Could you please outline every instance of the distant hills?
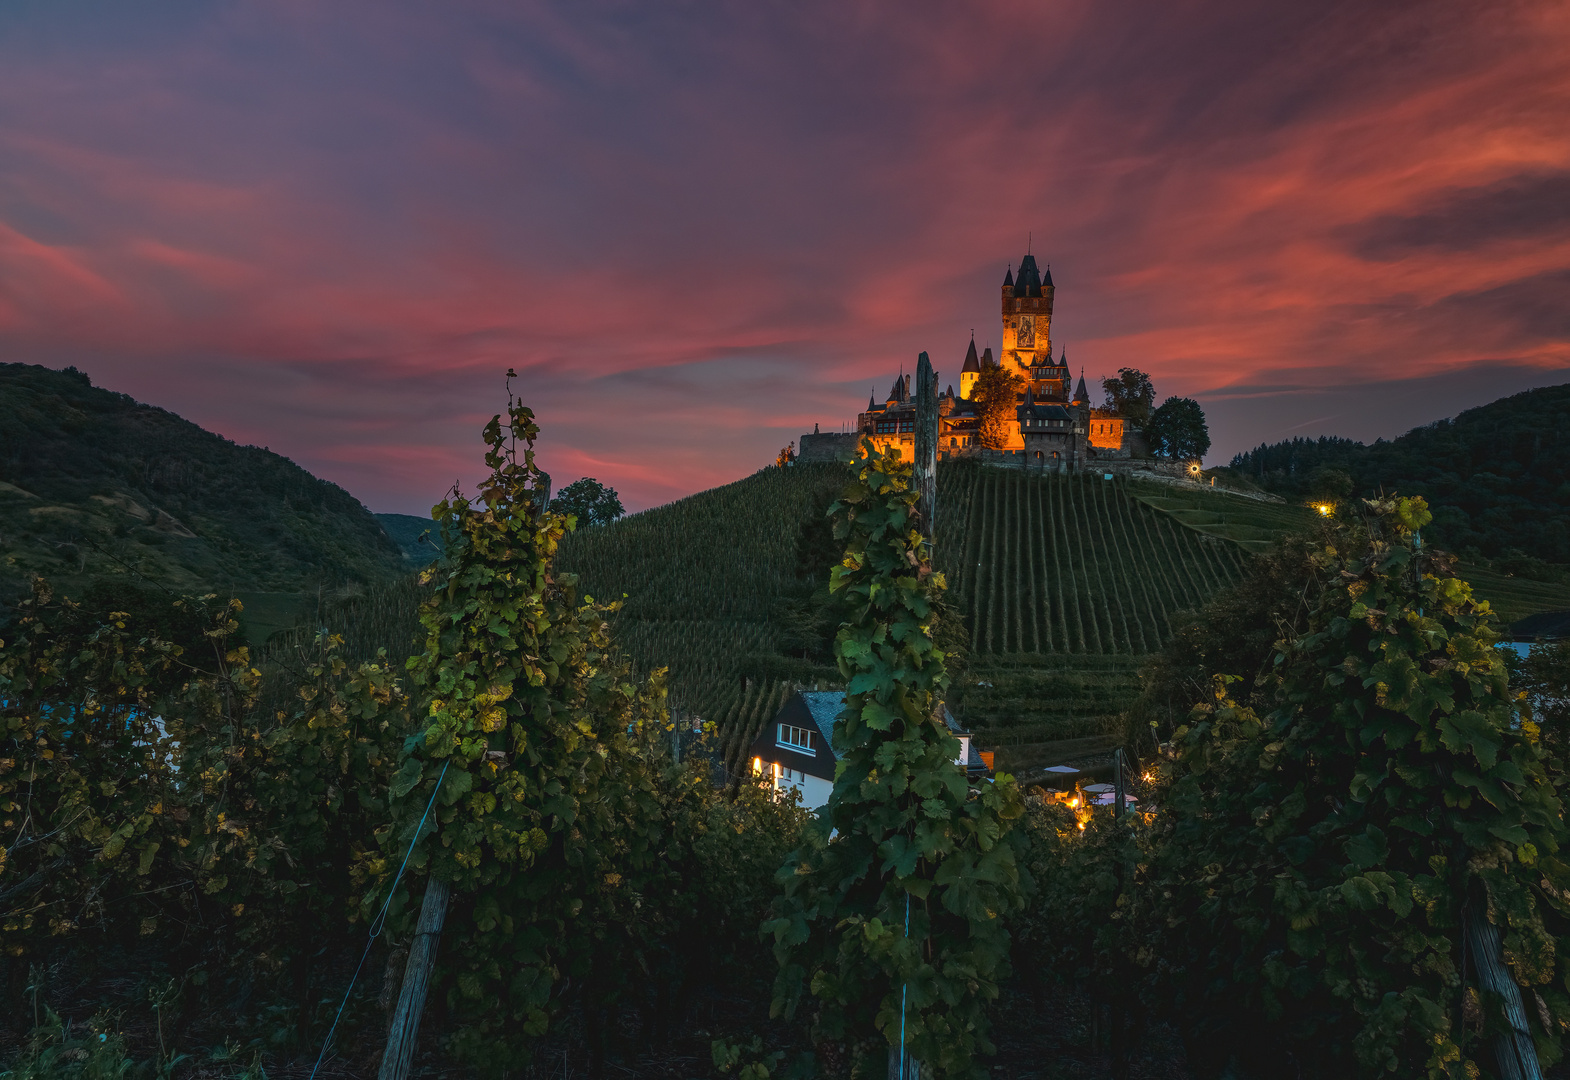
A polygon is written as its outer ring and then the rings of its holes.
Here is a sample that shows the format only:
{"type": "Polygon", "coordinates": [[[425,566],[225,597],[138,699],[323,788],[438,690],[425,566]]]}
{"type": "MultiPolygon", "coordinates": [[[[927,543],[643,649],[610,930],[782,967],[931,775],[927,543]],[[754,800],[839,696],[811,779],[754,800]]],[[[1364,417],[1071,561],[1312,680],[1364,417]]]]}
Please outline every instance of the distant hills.
{"type": "Polygon", "coordinates": [[[1560,581],[1570,563],[1570,384],[1525,391],[1413,430],[1397,439],[1367,445],[1343,438],[1298,439],[1263,445],[1233,458],[1230,468],[1273,492],[1296,499],[1339,494],[1371,495],[1381,491],[1426,496],[1436,517],[1426,536],[1440,546],[1513,574],[1560,581]]]}
{"type": "Polygon", "coordinates": [[[374,515],[389,537],[396,543],[411,566],[422,567],[433,561],[441,552],[439,525],[433,520],[412,515],[389,513],[379,513],[374,515]]]}
{"type": "Polygon", "coordinates": [[[233,443],[167,411],[97,387],[82,372],[11,363],[0,369],[0,611],[23,593],[35,572],[70,595],[103,583],[156,585],[173,592],[304,594],[351,584],[384,581],[407,571],[409,563],[381,523],[349,493],[268,450],[233,443]]]}

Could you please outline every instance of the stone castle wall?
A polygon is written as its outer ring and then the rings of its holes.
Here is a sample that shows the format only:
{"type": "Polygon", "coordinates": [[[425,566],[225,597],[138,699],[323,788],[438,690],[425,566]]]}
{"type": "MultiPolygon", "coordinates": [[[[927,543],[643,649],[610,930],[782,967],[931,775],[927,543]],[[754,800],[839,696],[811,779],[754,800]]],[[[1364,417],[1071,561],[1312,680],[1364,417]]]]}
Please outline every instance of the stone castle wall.
{"type": "Polygon", "coordinates": [[[855,433],[815,433],[802,435],[798,442],[798,460],[806,462],[836,462],[842,453],[855,454],[857,450],[859,435],[855,433]]]}

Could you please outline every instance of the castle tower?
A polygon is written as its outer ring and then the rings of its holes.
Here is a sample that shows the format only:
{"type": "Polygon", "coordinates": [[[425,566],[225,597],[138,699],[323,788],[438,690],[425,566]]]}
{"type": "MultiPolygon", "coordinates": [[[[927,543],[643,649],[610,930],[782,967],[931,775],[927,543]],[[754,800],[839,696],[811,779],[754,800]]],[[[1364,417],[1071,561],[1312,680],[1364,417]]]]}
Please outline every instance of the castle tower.
{"type": "Polygon", "coordinates": [[[1043,276],[1031,254],[1027,254],[1021,262],[1017,277],[1011,272],[1006,275],[1002,291],[1002,340],[1001,351],[1005,362],[1012,362],[1020,373],[1029,378],[1034,367],[1051,365],[1050,325],[1053,305],[1054,286],[1049,269],[1043,276]]]}
{"type": "Polygon", "coordinates": [[[965,358],[960,375],[960,398],[966,400],[971,398],[973,389],[979,377],[981,369],[974,343],[972,336],[965,358]]]}

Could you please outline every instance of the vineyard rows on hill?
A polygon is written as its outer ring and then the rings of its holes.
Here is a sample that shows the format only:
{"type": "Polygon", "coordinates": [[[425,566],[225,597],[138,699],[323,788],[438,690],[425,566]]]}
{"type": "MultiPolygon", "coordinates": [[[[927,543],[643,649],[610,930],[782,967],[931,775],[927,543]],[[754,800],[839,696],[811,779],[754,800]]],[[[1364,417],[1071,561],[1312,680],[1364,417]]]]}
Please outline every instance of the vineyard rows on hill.
{"type": "Polygon", "coordinates": [[[794,684],[834,679],[834,669],[787,656],[782,612],[787,601],[809,590],[798,573],[798,542],[804,523],[824,511],[846,478],[840,466],[799,464],[789,469],[768,468],[747,478],[602,526],[568,535],[561,549],[561,567],[579,575],[583,592],[603,602],[622,599],[623,607],[614,622],[618,645],[645,668],[668,666],[672,707],[718,725],[726,761],[736,762],[762,725],[782,705],[794,684]]]}
{"type": "Polygon", "coordinates": [[[1234,544],[1203,536],[1130,497],[1125,480],[1093,476],[1032,476],[1022,472],[962,464],[940,469],[938,557],[948,576],[951,593],[970,620],[973,650],[980,655],[1037,654],[1143,655],[1157,651],[1169,636],[1178,613],[1196,608],[1240,577],[1244,556],[1234,544]]]}
{"type": "MultiPolygon", "coordinates": [[[[972,675],[956,698],[967,723],[1015,741],[1079,735],[1122,708],[1137,691],[1138,659],[1161,647],[1180,611],[1193,609],[1238,577],[1245,555],[1232,543],[1202,535],[1137,500],[1123,480],[1032,475],[960,462],[940,467],[938,559],[972,634],[972,675]]],[[[811,578],[829,568],[801,566],[802,533],[831,501],[846,476],[838,465],[797,465],[789,469],[767,469],[738,482],[568,537],[562,548],[562,567],[580,575],[583,591],[601,601],[625,598],[615,623],[618,643],[644,667],[667,666],[673,706],[718,724],[727,761],[734,763],[795,685],[834,682],[834,669],[793,655],[788,606],[811,592],[811,578]]]]}

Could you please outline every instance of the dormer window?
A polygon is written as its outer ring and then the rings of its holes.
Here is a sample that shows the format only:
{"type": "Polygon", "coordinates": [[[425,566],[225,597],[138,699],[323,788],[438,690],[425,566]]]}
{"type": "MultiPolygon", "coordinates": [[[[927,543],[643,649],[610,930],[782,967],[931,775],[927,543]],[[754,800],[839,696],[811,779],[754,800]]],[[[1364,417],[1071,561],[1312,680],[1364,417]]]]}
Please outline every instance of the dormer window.
{"type": "Polygon", "coordinates": [[[812,732],[808,729],[781,723],[778,727],[777,745],[811,752],[813,748],[813,741],[812,732]]]}

